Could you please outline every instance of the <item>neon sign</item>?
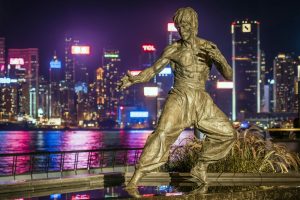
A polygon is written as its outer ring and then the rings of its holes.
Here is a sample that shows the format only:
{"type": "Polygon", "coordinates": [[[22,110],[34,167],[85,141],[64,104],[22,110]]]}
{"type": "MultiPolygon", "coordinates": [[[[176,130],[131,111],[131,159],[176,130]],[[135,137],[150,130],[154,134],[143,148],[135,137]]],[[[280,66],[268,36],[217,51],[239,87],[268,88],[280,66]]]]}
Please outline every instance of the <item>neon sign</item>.
{"type": "Polygon", "coordinates": [[[71,53],[77,55],[79,54],[88,55],[90,54],[90,46],[72,46],[71,49],[71,53]]]}
{"type": "Polygon", "coordinates": [[[146,45],[142,45],[143,51],[146,52],[152,52],[156,51],[156,47],[155,49],[154,45],[148,44],[144,44],[146,45]]]}
{"type": "Polygon", "coordinates": [[[24,59],[22,58],[10,58],[10,62],[8,62],[12,65],[24,65],[24,59]]]}
{"type": "Polygon", "coordinates": [[[158,95],[158,87],[144,87],[144,96],[153,97],[159,96],[158,95]]]}
{"type": "Polygon", "coordinates": [[[129,72],[131,73],[130,74],[134,76],[138,75],[141,71],[142,70],[133,70],[129,72]]]}
{"type": "Polygon", "coordinates": [[[149,116],[149,112],[145,111],[131,111],[130,113],[130,117],[133,118],[148,118],[149,116]]]}
{"type": "Polygon", "coordinates": [[[107,58],[117,58],[120,56],[117,54],[104,54],[104,57],[107,58]]]}
{"type": "Polygon", "coordinates": [[[217,88],[220,89],[232,89],[233,87],[233,82],[228,82],[225,81],[221,82],[217,82],[217,88]]]}
{"type": "Polygon", "coordinates": [[[50,63],[50,68],[55,68],[60,69],[61,67],[61,61],[57,60],[52,60],[50,63]]]}
{"type": "Polygon", "coordinates": [[[168,27],[166,28],[168,28],[168,32],[177,32],[177,30],[174,23],[168,23],[168,27]]]}
{"type": "Polygon", "coordinates": [[[164,68],[159,74],[159,76],[164,76],[172,74],[172,71],[170,67],[166,67],[168,68],[164,68]]]}

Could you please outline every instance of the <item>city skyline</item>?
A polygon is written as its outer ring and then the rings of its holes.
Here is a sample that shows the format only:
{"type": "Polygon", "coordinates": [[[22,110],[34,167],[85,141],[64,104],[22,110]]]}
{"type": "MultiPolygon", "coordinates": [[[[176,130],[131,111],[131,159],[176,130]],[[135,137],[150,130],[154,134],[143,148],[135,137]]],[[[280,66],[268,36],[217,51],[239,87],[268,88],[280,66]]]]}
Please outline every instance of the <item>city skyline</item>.
{"type": "Polygon", "coordinates": [[[53,52],[57,51],[58,58],[63,62],[64,41],[65,35],[69,35],[91,45],[91,53],[89,61],[90,70],[95,71],[101,64],[101,53],[104,48],[120,49],[120,53],[122,60],[122,71],[133,69],[138,66],[138,57],[142,43],[151,43],[156,46],[159,54],[167,43],[167,23],[171,21],[173,14],[177,8],[184,6],[194,7],[199,12],[199,36],[215,42],[224,53],[229,63],[231,63],[231,43],[230,24],[235,20],[248,18],[261,22],[261,49],[265,51],[267,59],[267,67],[271,67],[273,58],[280,52],[294,52],[299,55],[299,44],[300,26],[296,26],[300,20],[300,16],[295,15],[298,3],[287,1],[284,4],[276,1],[271,4],[266,1],[254,1],[244,2],[242,6],[238,1],[215,2],[201,1],[181,1],[177,0],[160,2],[134,1],[127,3],[121,1],[103,2],[90,1],[86,2],[80,1],[46,2],[32,1],[21,2],[11,1],[0,1],[0,36],[6,38],[6,48],[39,48],[40,58],[41,74],[48,76],[49,62],[52,58],[53,52]]]}

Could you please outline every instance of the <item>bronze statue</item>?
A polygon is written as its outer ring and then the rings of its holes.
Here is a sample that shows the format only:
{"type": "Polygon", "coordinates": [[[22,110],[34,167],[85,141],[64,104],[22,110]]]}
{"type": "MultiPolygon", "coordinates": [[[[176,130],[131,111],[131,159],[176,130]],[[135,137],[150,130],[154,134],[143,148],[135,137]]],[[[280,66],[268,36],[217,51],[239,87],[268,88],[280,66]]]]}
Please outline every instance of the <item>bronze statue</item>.
{"type": "Polygon", "coordinates": [[[191,171],[191,175],[206,184],[206,171],[209,164],[217,161],[227,155],[233,144],[235,137],[235,131],[232,126],[227,117],[213,102],[210,96],[205,90],[205,85],[213,63],[226,80],[232,80],[232,70],[228,63],[215,44],[201,38],[197,37],[198,27],[198,17],[196,12],[191,7],[178,9],[173,18],[176,27],[181,37],[181,39],[166,47],[161,56],[152,66],[142,71],[139,75],[133,76],[128,72],[121,80],[119,84],[120,89],[126,88],[134,84],[139,83],[147,82],[162,70],[166,65],[170,63],[174,72],[174,85],[170,92],[155,130],[147,139],[145,146],[133,176],[127,185],[127,188],[135,188],[140,179],[147,173],[162,165],[167,161],[170,147],[176,140],[180,134],[184,129],[193,125],[206,134],[206,138],[204,142],[201,154],[201,158],[196,166],[191,171]]]}

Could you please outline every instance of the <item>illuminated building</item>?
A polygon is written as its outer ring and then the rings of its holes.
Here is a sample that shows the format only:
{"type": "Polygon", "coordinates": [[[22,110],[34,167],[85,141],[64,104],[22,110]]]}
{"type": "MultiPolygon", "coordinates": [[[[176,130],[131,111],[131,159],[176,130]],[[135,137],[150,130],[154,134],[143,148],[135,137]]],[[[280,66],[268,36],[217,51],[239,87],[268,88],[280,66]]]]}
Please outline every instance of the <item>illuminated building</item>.
{"type": "Polygon", "coordinates": [[[39,117],[41,122],[42,120],[40,119],[48,119],[50,115],[51,104],[50,101],[50,93],[51,81],[50,83],[42,76],[40,76],[39,78],[39,82],[38,99],[38,106],[39,104],[38,111],[38,119],[39,117]]]}
{"type": "Polygon", "coordinates": [[[83,111],[80,106],[83,102],[87,102],[88,100],[86,95],[82,95],[82,91],[80,89],[78,94],[75,91],[75,87],[79,88],[87,86],[89,81],[87,65],[86,64],[86,59],[90,52],[90,46],[82,45],[80,41],[71,37],[65,37],[65,82],[62,83],[61,91],[68,96],[63,97],[66,101],[61,102],[62,104],[62,114],[64,117],[68,116],[68,118],[63,120],[69,123],[73,122],[79,119],[81,120],[83,115],[83,111]],[[81,98],[85,98],[84,100],[81,98]]]}
{"type": "Polygon", "coordinates": [[[107,98],[106,95],[106,87],[107,87],[104,83],[104,69],[100,67],[96,70],[96,101],[97,113],[100,118],[106,117],[105,116],[105,102],[107,98]]]}
{"type": "Polygon", "coordinates": [[[300,63],[299,64],[299,59],[290,54],[279,54],[275,57],[274,62],[274,86],[273,84],[274,90],[274,104],[275,108],[274,111],[277,112],[288,112],[290,113],[297,112],[297,104],[298,104],[295,86],[295,82],[297,81],[297,72],[296,74],[297,67],[300,63]]]}
{"type": "Polygon", "coordinates": [[[19,85],[18,84],[17,79],[12,79],[4,77],[0,78],[0,121],[15,121],[16,119],[16,113],[18,113],[18,99],[19,101],[18,94],[18,89],[19,85]]]}
{"type": "Polygon", "coordinates": [[[139,59],[139,64],[143,70],[144,69],[150,67],[155,62],[156,58],[156,49],[154,45],[152,44],[143,44],[141,47],[141,51],[139,59]]]}
{"type": "Polygon", "coordinates": [[[261,53],[260,48],[260,27],[259,22],[255,21],[246,20],[234,21],[231,26],[232,40],[232,56],[233,78],[234,86],[233,84],[232,100],[232,119],[234,120],[238,119],[243,121],[245,114],[252,114],[259,113],[261,108],[260,102],[261,100],[260,77],[261,79],[260,70],[260,57],[261,53]]]}
{"type": "Polygon", "coordinates": [[[76,82],[75,87],[76,101],[76,109],[77,121],[81,127],[83,124],[84,120],[87,120],[89,116],[88,115],[89,110],[88,93],[88,87],[87,83],[83,82],[76,82]]]}
{"type": "Polygon", "coordinates": [[[111,118],[115,120],[117,120],[117,112],[119,100],[119,97],[120,93],[116,91],[117,87],[117,83],[120,79],[120,74],[119,69],[121,69],[121,61],[120,57],[119,50],[105,50],[104,48],[102,60],[102,64],[104,71],[104,84],[106,88],[105,87],[104,102],[104,107],[106,111],[106,117],[111,118]]]}
{"type": "Polygon", "coordinates": [[[60,62],[55,54],[50,62],[49,75],[50,73],[50,81],[49,102],[50,100],[49,117],[52,118],[56,118],[61,117],[61,113],[62,113],[61,109],[60,94],[60,89],[59,84],[61,80],[62,76],[62,69],[61,60],[60,62]]]}
{"type": "Polygon", "coordinates": [[[5,72],[6,74],[5,69],[5,38],[1,38],[0,36],[0,77],[4,77],[6,75],[5,72]]]}
{"type": "Polygon", "coordinates": [[[39,75],[38,71],[39,67],[39,54],[37,48],[30,48],[26,49],[8,49],[8,58],[9,62],[8,71],[8,75],[12,78],[22,79],[25,81],[18,81],[22,83],[22,98],[21,105],[23,109],[23,114],[28,115],[33,118],[37,118],[37,113],[38,103],[37,99],[38,93],[38,83],[39,75]]]}

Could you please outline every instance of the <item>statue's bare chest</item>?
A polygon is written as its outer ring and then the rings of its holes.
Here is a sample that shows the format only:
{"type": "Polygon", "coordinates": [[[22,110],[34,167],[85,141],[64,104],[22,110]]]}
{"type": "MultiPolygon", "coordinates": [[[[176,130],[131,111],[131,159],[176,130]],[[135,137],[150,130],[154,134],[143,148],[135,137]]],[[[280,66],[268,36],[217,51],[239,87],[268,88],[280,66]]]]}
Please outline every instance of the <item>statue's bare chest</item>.
{"type": "Polygon", "coordinates": [[[176,69],[179,70],[194,72],[200,72],[204,71],[209,68],[208,65],[206,57],[206,55],[202,52],[188,48],[180,48],[174,55],[172,60],[175,62],[177,67],[181,69],[176,69]]]}

